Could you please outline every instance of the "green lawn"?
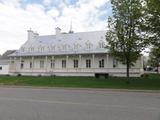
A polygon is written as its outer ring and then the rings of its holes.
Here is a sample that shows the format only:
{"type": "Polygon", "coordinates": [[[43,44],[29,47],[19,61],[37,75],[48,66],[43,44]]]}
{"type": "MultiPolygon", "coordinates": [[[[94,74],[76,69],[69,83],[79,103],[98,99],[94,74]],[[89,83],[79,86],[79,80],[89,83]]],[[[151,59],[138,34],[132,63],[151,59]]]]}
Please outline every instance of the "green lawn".
{"type": "Polygon", "coordinates": [[[126,84],[126,82],[127,78],[113,78],[113,77],[105,79],[99,79],[92,77],[43,77],[23,76],[0,76],[0,85],[8,85],[27,86],[35,86],[54,87],[65,87],[84,88],[105,88],[124,89],[149,89],[160,90],[160,74],[148,74],[150,75],[145,75],[145,77],[137,78],[130,78],[130,84],[126,84]]]}

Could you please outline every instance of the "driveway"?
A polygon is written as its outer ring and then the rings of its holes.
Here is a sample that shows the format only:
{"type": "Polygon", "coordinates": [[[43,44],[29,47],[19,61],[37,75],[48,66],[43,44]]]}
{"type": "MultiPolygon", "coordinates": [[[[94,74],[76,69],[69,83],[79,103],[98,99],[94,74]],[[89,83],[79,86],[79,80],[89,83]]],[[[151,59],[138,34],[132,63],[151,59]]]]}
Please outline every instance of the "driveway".
{"type": "Polygon", "coordinates": [[[88,90],[55,88],[51,89],[29,88],[22,88],[0,87],[0,120],[160,120],[160,93],[133,92],[116,91],[108,90],[98,90],[94,89],[88,90]]]}

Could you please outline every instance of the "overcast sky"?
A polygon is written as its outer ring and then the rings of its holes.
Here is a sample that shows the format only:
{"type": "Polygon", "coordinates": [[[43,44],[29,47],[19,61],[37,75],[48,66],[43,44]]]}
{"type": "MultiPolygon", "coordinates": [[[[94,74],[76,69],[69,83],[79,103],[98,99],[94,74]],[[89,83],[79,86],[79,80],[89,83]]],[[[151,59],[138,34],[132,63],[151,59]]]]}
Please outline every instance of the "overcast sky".
{"type": "Polygon", "coordinates": [[[0,54],[3,54],[6,50],[19,49],[22,44],[27,40],[27,30],[31,28],[32,30],[37,32],[41,35],[48,35],[55,34],[55,27],[59,27],[61,28],[63,32],[68,32],[70,28],[70,24],[72,19],[72,26],[74,31],[77,32],[93,31],[102,30],[106,29],[107,18],[111,15],[111,9],[109,0],[0,0],[0,54]]]}

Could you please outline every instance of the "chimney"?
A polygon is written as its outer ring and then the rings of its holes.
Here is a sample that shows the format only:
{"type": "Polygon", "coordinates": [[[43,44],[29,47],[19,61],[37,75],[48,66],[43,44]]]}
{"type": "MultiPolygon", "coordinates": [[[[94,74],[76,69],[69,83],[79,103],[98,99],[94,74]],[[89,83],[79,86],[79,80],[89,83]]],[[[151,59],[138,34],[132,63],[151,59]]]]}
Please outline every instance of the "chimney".
{"type": "Polygon", "coordinates": [[[28,40],[32,40],[34,37],[34,33],[31,29],[27,31],[28,33],[28,40]]]}
{"type": "Polygon", "coordinates": [[[38,36],[40,35],[36,32],[34,33],[31,29],[27,31],[28,33],[28,40],[31,41],[33,40],[38,36]]]}
{"type": "Polygon", "coordinates": [[[58,27],[55,28],[56,35],[60,35],[61,33],[61,29],[58,27]]]}

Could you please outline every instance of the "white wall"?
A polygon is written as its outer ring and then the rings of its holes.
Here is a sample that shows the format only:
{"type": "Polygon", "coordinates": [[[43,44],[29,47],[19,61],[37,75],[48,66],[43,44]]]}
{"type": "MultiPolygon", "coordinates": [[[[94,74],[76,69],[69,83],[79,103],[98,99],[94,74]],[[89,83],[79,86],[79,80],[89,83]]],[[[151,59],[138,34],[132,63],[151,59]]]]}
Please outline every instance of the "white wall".
{"type": "Polygon", "coordinates": [[[0,63],[0,67],[3,69],[0,69],[0,75],[7,75],[9,71],[9,65],[5,64],[7,65],[1,65],[0,63]]]}
{"type": "MultiPolygon", "coordinates": [[[[124,73],[126,72],[126,66],[122,64],[119,62],[117,67],[113,68],[113,57],[109,55],[108,58],[108,62],[107,59],[107,54],[95,54],[94,57],[94,64],[93,61],[93,55],[91,54],[87,54],[89,55],[81,55],[81,62],[80,60],[80,56],[78,55],[68,55],[68,61],[66,61],[66,67],[68,68],[63,68],[62,70],[62,60],[66,60],[66,55],[60,56],[54,56],[55,64],[55,68],[53,69],[51,69],[51,65],[50,63],[52,56],[47,56],[47,65],[46,62],[46,56],[44,56],[34,57],[34,61],[33,66],[35,68],[30,68],[30,62],[32,61],[32,57],[21,57],[21,60],[24,60],[24,68],[22,69],[20,69],[20,58],[17,58],[15,62],[13,63],[16,65],[11,65],[18,69],[15,72],[28,73],[26,74],[33,73],[42,74],[46,73],[49,74],[49,72],[53,72],[58,74],[62,73],[64,75],[68,74],[72,75],[72,72],[75,76],[77,72],[80,76],[80,72],[81,74],[85,73],[85,75],[90,75],[94,73],[101,72],[106,73],[110,73],[113,75],[124,73]],[[86,68],[86,59],[90,59],[91,61],[91,68],[86,68]],[[101,60],[104,59],[104,68],[99,68],[99,61],[101,60]],[[73,60],[78,60],[79,65],[78,68],[74,68],[73,60]],[[43,60],[44,62],[44,68],[40,68],[40,60],[43,60]]],[[[140,73],[141,64],[141,60],[139,58],[135,64],[135,65],[136,66],[132,67],[131,72],[135,72],[137,75],[138,71],[140,73]]],[[[13,72],[15,71],[11,71],[13,72]]]]}

